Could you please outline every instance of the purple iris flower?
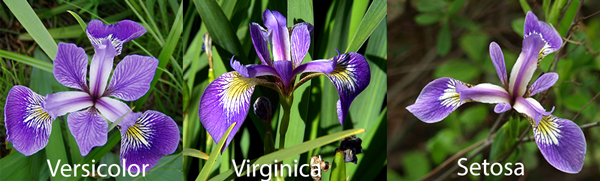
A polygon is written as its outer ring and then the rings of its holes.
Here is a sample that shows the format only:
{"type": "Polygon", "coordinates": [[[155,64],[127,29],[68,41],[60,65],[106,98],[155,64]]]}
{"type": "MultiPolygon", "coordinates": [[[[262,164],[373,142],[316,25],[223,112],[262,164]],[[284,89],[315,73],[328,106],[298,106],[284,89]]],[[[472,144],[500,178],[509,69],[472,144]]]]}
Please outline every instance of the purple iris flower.
{"type": "MultiPolygon", "coordinates": [[[[237,122],[236,126],[231,131],[234,135],[241,126],[249,111],[250,99],[256,85],[266,86],[279,92],[284,99],[290,98],[294,90],[302,84],[312,78],[322,75],[327,76],[337,89],[340,99],[337,103],[338,120],[342,125],[351,103],[355,97],[367,87],[370,81],[370,72],[368,63],[362,55],[354,52],[347,53],[336,56],[331,59],[316,60],[302,64],[303,60],[309,49],[313,27],[310,23],[298,23],[288,29],[285,16],[276,11],[267,10],[263,11],[263,21],[267,29],[256,23],[250,23],[250,30],[252,41],[262,65],[242,65],[232,57],[230,64],[234,71],[223,74],[208,85],[201,98],[199,106],[199,116],[203,125],[217,143],[231,124],[237,122]],[[302,74],[299,83],[294,83],[298,74],[302,74]],[[272,76],[272,82],[266,76],[272,76]],[[272,57],[269,49],[269,44],[271,49],[272,57]]],[[[234,136],[229,136],[225,146],[229,144],[234,136]]]]}
{"type": "Polygon", "coordinates": [[[8,139],[18,151],[28,156],[37,152],[46,146],[51,132],[51,123],[57,117],[70,113],[67,118],[68,126],[76,141],[82,155],[86,156],[93,147],[103,145],[107,142],[108,120],[113,122],[123,117],[122,121],[118,124],[122,134],[121,157],[127,160],[127,164],[147,164],[154,166],[163,154],[171,154],[176,150],[179,140],[179,130],[175,122],[169,117],[159,112],[153,111],[147,111],[143,113],[128,113],[131,109],[123,101],[133,101],[138,99],[148,91],[159,61],[153,57],[137,55],[127,55],[119,62],[111,76],[114,56],[121,54],[123,44],[144,34],[146,30],[138,23],[128,20],[121,21],[116,24],[106,25],[98,20],[91,20],[88,25],[86,32],[95,49],[95,53],[91,61],[89,72],[89,83],[86,78],[88,67],[88,57],[83,49],[71,43],[59,43],[53,71],[56,80],[65,86],[79,90],[54,93],[44,97],[23,86],[14,86],[9,92],[5,108],[5,116],[8,139]]]}
{"type": "Polygon", "coordinates": [[[497,43],[493,42],[489,46],[491,59],[503,86],[486,83],[472,85],[450,78],[439,78],[425,86],[414,104],[405,108],[425,123],[434,123],[442,120],[464,103],[471,102],[478,102],[496,104],[494,111],[500,113],[514,109],[528,119],[532,125],[536,142],[544,158],[553,166],[559,170],[568,173],[578,173],[582,168],[586,151],[586,144],[582,129],[570,120],[559,118],[551,114],[555,108],[547,112],[538,101],[531,97],[553,86],[558,79],[558,74],[553,72],[543,74],[528,88],[526,87],[531,80],[539,62],[547,55],[559,49],[562,44],[561,36],[552,26],[542,21],[538,21],[537,17],[532,13],[528,11],[524,26],[524,37],[522,50],[513,68],[509,80],[507,76],[503,54],[497,43]]]}

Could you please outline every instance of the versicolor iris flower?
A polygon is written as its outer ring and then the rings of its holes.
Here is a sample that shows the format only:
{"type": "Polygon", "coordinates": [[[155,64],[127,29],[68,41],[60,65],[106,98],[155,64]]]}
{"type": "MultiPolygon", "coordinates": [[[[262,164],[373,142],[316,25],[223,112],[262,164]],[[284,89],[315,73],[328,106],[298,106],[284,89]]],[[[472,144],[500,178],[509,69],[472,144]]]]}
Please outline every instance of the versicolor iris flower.
{"type": "Polygon", "coordinates": [[[414,104],[407,107],[408,111],[424,122],[429,123],[439,122],[464,103],[471,102],[478,102],[496,104],[494,111],[498,114],[513,109],[520,113],[529,120],[533,128],[536,142],[544,158],[557,169],[567,173],[578,173],[582,168],[586,151],[586,144],[582,129],[570,120],[559,118],[551,114],[555,108],[547,112],[538,101],[531,97],[549,88],[555,84],[559,75],[553,72],[543,74],[528,88],[526,87],[530,82],[539,62],[547,55],[559,49],[562,44],[562,39],[556,30],[550,25],[542,21],[538,21],[537,17],[532,13],[528,11],[524,26],[524,37],[522,50],[513,68],[509,80],[507,76],[503,54],[497,43],[493,42],[489,46],[491,59],[503,86],[486,83],[472,85],[450,78],[440,78],[433,81],[424,87],[414,104]]]}
{"type": "Polygon", "coordinates": [[[163,154],[171,154],[176,150],[179,140],[179,130],[175,122],[169,117],[159,112],[151,111],[127,114],[131,109],[123,101],[133,101],[138,99],[148,91],[159,61],[155,57],[136,55],[127,55],[119,62],[111,76],[114,57],[120,54],[123,44],[144,34],[146,30],[138,23],[128,20],[121,21],[116,24],[106,25],[98,20],[91,20],[88,25],[86,32],[95,50],[89,70],[89,83],[86,78],[88,67],[88,57],[83,48],[71,43],[59,43],[53,71],[54,76],[58,82],[67,87],[77,89],[77,91],[69,91],[50,94],[44,97],[23,86],[15,86],[10,90],[5,107],[5,116],[8,139],[18,151],[28,156],[33,154],[47,146],[49,136],[51,132],[51,123],[57,117],[70,113],[67,118],[68,126],[76,141],[82,155],[86,156],[93,147],[104,145],[107,140],[108,123],[105,118],[113,123],[123,116],[122,121],[118,124],[122,134],[121,157],[129,160],[127,164],[149,164],[153,167],[163,154]]]}
{"type": "MultiPolygon", "coordinates": [[[[239,130],[249,111],[250,99],[256,85],[266,86],[279,92],[281,98],[290,100],[294,90],[302,84],[312,78],[322,75],[327,76],[337,89],[340,99],[337,103],[338,122],[343,123],[351,103],[357,95],[367,87],[370,81],[370,70],[366,59],[360,54],[353,52],[343,54],[336,56],[331,59],[317,60],[302,64],[303,60],[309,49],[313,27],[310,23],[298,23],[288,29],[285,16],[276,11],[267,10],[263,11],[263,21],[267,29],[256,23],[250,23],[250,31],[254,48],[263,65],[242,65],[232,57],[230,63],[234,71],[223,74],[208,85],[201,98],[199,108],[199,117],[203,125],[217,143],[232,123],[237,122],[231,131],[233,135],[239,130]],[[301,79],[295,84],[296,76],[300,74],[301,79]],[[272,76],[275,81],[270,81],[265,76],[272,76]],[[269,44],[271,48],[269,52],[269,44]]],[[[229,136],[226,143],[225,147],[230,143],[233,136],[229,136]]]]}

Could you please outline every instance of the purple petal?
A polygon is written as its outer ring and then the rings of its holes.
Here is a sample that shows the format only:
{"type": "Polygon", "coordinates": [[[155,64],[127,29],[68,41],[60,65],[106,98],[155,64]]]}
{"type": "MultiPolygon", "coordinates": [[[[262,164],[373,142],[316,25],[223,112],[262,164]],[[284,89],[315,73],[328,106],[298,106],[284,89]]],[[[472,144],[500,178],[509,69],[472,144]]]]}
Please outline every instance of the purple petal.
{"type": "Polygon", "coordinates": [[[276,61],[273,63],[274,67],[274,68],[277,72],[282,81],[283,81],[286,91],[288,90],[292,80],[293,76],[293,65],[291,61],[276,61]]]}
{"type": "Polygon", "coordinates": [[[502,113],[508,111],[512,108],[510,104],[511,103],[503,102],[505,103],[500,103],[496,104],[495,109],[494,107],[494,112],[497,113],[502,113]]]}
{"type": "Polygon", "coordinates": [[[97,100],[96,101],[95,108],[105,117],[110,121],[113,122],[117,120],[124,115],[128,113],[131,109],[124,103],[118,100],[108,97],[103,97],[97,100]]]}
{"type": "Polygon", "coordinates": [[[335,68],[337,64],[338,63],[332,60],[315,60],[313,61],[302,64],[294,69],[293,72],[293,76],[295,76],[302,73],[312,72],[316,72],[328,74],[332,72],[335,68]]]}
{"type": "Polygon", "coordinates": [[[273,58],[274,61],[291,60],[290,53],[290,42],[289,33],[287,29],[286,20],[279,12],[275,11],[271,12],[268,8],[263,13],[263,21],[265,25],[268,29],[270,38],[270,42],[272,46],[273,58]]]}
{"type": "Polygon", "coordinates": [[[301,22],[296,24],[291,28],[295,28],[295,27],[303,25],[307,27],[308,32],[309,31],[311,38],[313,35],[313,30],[314,28],[312,24],[305,22],[301,22]]]}
{"type": "Polygon", "coordinates": [[[58,44],[58,48],[56,58],[53,63],[54,65],[53,72],[54,76],[58,82],[67,87],[73,88],[85,91],[87,91],[86,74],[87,73],[88,59],[87,55],[84,49],[76,46],[75,44],[69,43],[62,43],[62,42],[58,44]]]}
{"type": "Polygon", "coordinates": [[[7,137],[6,141],[12,142],[15,149],[21,153],[27,156],[33,155],[46,146],[52,129],[52,124],[53,118],[43,110],[44,97],[34,92],[25,86],[17,85],[11,88],[6,98],[6,103],[4,109],[4,123],[6,127],[6,133],[7,137]]]}
{"type": "Polygon", "coordinates": [[[271,75],[272,76],[279,77],[279,75],[276,70],[272,67],[267,65],[249,65],[245,66],[243,65],[238,61],[234,60],[233,56],[230,61],[230,64],[233,69],[243,76],[249,78],[253,78],[259,76],[271,75]]]}
{"type": "MultiPolygon", "coordinates": [[[[113,61],[115,56],[115,50],[113,46],[108,46],[101,44],[94,44],[95,52],[91,62],[90,69],[90,94],[95,98],[101,97],[104,93],[113,65],[113,61]]],[[[110,40],[106,40],[101,40],[106,43],[110,40]]]]}
{"type": "Polygon", "coordinates": [[[236,72],[229,72],[222,75],[210,83],[204,91],[199,104],[199,115],[201,123],[217,144],[221,138],[229,127],[233,122],[237,123],[232,130],[225,145],[226,148],[244,121],[249,111],[250,99],[256,85],[257,85],[265,81],[257,78],[247,78],[236,72]]]}
{"type": "Polygon", "coordinates": [[[294,68],[299,66],[303,63],[302,62],[310,47],[310,45],[311,37],[306,24],[301,24],[299,25],[294,27],[292,31],[291,40],[291,52],[292,60],[294,67],[294,68]]]}
{"type": "Polygon", "coordinates": [[[538,125],[544,116],[548,116],[549,115],[554,111],[554,107],[553,106],[552,110],[547,112],[541,105],[538,101],[532,98],[527,98],[517,97],[513,107],[517,112],[524,114],[534,121],[535,121],[535,125],[538,125]]]}
{"type": "Polygon", "coordinates": [[[140,116],[139,112],[134,118],[135,123],[129,126],[121,128],[121,136],[122,140],[120,156],[122,161],[121,163],[123,167],[128,168],[130,165],[135,164],[139,166],[139,168],[131,167],[131,172],[136,173],[142,171],[146,172],[149,169],[155,166],[162,156],[171,154],[176,151],[180,140],[180,132],[178,127],[172,118],[160,112],[149,110],[140,116]],[[145,168],[145,170],[142,170],[145,163],[150,166],[145,168]]]}
{"type": "Polygon", "coordinates": [[[263,27],[258,24],[254,22],[250,24],[250,32],[253,44],[256,52],[258,56],[264,65],[272,66],[271,62],[272,62],[270,55],[268,43],[268,32],[263,27]]]}
{"type": "Polygon", "coordinates": [[[159,62],[156,58],[148,56],[134,55],[128,55],[117,65],[109,84],[105,95],[112,96],[127,101],[134,101],[145,95],[149,88],[159,62]]]}
{"type": "Polygon", "coordinates": [[[123,20],[115,24],[105,25],[102,21],[93,19],[95,20],[91,20],[87,26],[86,32],[88,37],[93,45],[103,44],[104,46],[108,44],[102,40],[108,40],[113,45],[116,50],[117,55],[121,54],[123,44],[129,41],[139,37],[146,33],[146,29],[141,25],[136,22],[129,20],[123,20]]]}
{"type": "Polygon", "coordinates": [[[470,100],[473,101],[484,103],[496,104],[499,103],[510,103],[511,97],[505,89],[499,86],[487,83],[482,83],[484,84],[479,84],[472,87],[468,87],[463,85],[458,85],[456,88],[456,92],[460,94],[460,100],[461,102],[470,100]]]}
{"type": "Polygon", "coordinates": [[[530,86],[529,91],[531,92],[530,96],[532,96],[546,90],[551,87],[555,84],[559,77],[558,73],[550,72],[542,75],[530,86]]]}
{"type": "Polygon", "coordinates": [[[422,121],[428,123],[433,123],[441,121],[460,106],[467,101],[461,101],[460,95],[457,91],[457,87],[461,86],[466,87],[463,82],[450,78],[439,78],[427,84],[423,89],[417,98],[415,103],[405,108],[422,121]]]}
{"type": "Polygon", "coordinates": [[[570,120],[566,119],[562,119],[552,115],[544,116],[544,117],[540,123],[533,130],[536,142],[543,156],[552,166],[561,171],[568,173],[579,173],[583,167],[586,151],[586,141],[583,133],[579,126],[578,126],[570,120]]]}
{"type": "Polygon", "coordinates": [[[513,96],[523,96],[526,91],[526,87],[532,78],[533,74],[537,68],[538,62],[540,60],[540,52],[545,45],[544,41],[540,36],[536,35],[531,35],[523,40],[523,45],[522,50],[518,58],[511,71],[510,79],[509,84],[509,90],[513,96]]]}
{"type": "Polygon", "coordinates": [[[85,156],[89,153],[92,148],[97,146],[101,146],[105,144],[107,140],[107,134],[108,124],[103,117],[99,114],[93,108],[91,109],[85,110],[69,114],[67,120],[69,129],[74,137],[79,147],[81,155],[85,156]]]}
{"type": "Polygon", "coordinates": [[[94,105],[93,99],[87,93],[79,91],[66,91],[64,92],[60,92],[52,94],[48,94],[45,102],[44,107],[48,114],[53,118],[64,115],[68,113],[78,111],[82,109],[87,108],[94,105]]]}
{"type": "Polygon", "coordinates": [[[543,40],[545,45],[542,51],[544,57],[545,56],[559,49],[562,45],[562,39],[560,35],[551,25],[546,23],[542,21],[538,21],[538,18],[532,12],[528,12],[526,16],[524,27],[524,38],[534,35],[540,36],[543,40]]]}
{"type": "Polygon", "coordinates": [[[503,54],[500,47],[499,46],[496,42],[491,42],[489,48],[490,56],[500,80],[505,88],[506,87],[508,86],[508,81],[506,69],[503,54]]]}
{"type": "Polygon", "coordinates": [[[347,115],[348,110],[354,98],[364,90],[370,84],[370,71],[369,66],[365,58],[360,53],[351,52],[333,57],[334,62],[338,62],[334,71],[326,75],[334,85],[338,92],[340,98],[337,104],[338,120],[342,125],[347,115]]]}

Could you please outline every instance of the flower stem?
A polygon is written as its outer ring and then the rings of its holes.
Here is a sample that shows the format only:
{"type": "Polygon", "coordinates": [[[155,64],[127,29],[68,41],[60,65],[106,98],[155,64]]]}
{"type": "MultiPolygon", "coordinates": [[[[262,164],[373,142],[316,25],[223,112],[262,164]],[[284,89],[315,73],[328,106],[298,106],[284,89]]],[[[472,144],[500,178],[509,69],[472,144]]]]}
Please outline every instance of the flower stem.
{"type": "Polygon", "coordinates": [[[287,131],[289,124],[291,106],[293,101],[293,97],[292,96],[286,97],[280,96],[280,103],[282,107],[283,111],[283,116],[281,117],[280,124],[280,134],[279,145],[279,149],[281,149],[285,148],[285,135],[287,131]]]}

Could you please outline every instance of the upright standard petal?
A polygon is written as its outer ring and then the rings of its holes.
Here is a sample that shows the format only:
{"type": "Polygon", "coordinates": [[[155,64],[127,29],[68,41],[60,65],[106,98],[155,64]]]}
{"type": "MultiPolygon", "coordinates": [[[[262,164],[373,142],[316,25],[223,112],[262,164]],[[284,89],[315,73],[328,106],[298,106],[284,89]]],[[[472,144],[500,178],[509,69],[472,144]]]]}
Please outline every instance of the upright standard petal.
{"type": "Polygon", "coordinates": [[[48,94],[45,103],[44,108],[53,119],[57,118],[56,117],[64,115],[68,113],[78,111],[82,109],[87,108],[94,105],[93,99],[87,93],[79,91],[66,91],[64,92],[60,92],[52,94],[48,94]]]}
{"type": "Polygon", "coordinates": [[[78,47],[74,44],[70,43],[64,43],[60,42],[58,46],[56,58],[53,63],[54,65],[53,72],[54,76],[58,82],[67,87],[78,89],[84,91],[88,91],[86,79],[87,68],[88,64],[88,57],[83,48],[78,47]]]}
{"type": "Polygon", "coordinates": [[[136,116],[132,117],[132,124],[120,127],[122,141],[120,155],[122,160],[121,165],[125,168],[130,168],[130,171],[135,173],[144,172],[155,166],[162,156],[171,154],[176,151],[180,140],[180,132],[178,127],[172,118],[160,112],[149,110],[142,114],[136,112],[136,116]],[[139,165],[136,167],[129,167],[133,164],[139,165]],[[149,165],[149,167],[145,167],[142,165],[149,165]]]}
{"type": "Polygon", "coordinates": [[[545,111],[545,110],[540,103],[536,100],[532,98],[527,98],[517,97],[513,107],[517,112],[524,114],[529,118],[533,119],[534,123],[533,121],[534,126],[538,125],[544,116],[549,116],[554,110],[554,106],[551,111],[545,111]]]}
{"type": "Polygon", "coordinates": [[[273,61],[274,68],[277,72],[279,76],[283,82],[286,91],[290,90],[289,89],[293,78],[293,71],[294,71],[292,62],[290,61],[275,61],[274,63],[273,61]]]}
{"type": "Polygon", "coordinates": [[[490,56],[493,64],[495,68],[501,82],[505,88],[508,88],[508,80],[504,57],[501,49],[497,43],[495,42],[491,42],[489,48],[490,56]]]}
{"type": "Polygon", "coordinates": [[[27,156],[33,155],[46,146],[52,129],[51,129],[53,118],[45,112],[42,106],[44,103],[44,97],[34,92],[25,86],[17,85],[12,87],[7,96],[4,111],[4,122],[6,129],[7,141],[12,142],[15,149],[21,153],[27,156]]]}
{"type": "Polygon", "coordinates": [[[257,78],[247,78],[236,72],[229,72],[222,75],[210,83],[204,91],[199,104],[199,115],[201,123],[212,137],[217,144],[221,138],[233,122],[237,123],[230,134],[225,145],[226,148],[244,121],[248,113],[250,104],[251,104],[250,99],[256,85],[266,82],[265,80],[257,78]]]}
{"type": "Polygon", "coordinates": [[[269,39],[268,35],[268,31],[258,24],[254,22],[250,24],[250,32],[253,44],[256,52],[258,56],[263,64],[264,65],[272,66],[272,62],[268,43],[269,39]]]}
{"type": "Polygon", "coordinates": [[[535,125],[533,130],[536,142],[543,156],[552,166],[561,171],[568,173],[579,173],[581,170],[584,163],[586,151],[586,143],[584,135],[579,126],[578,126],[570,120],[566,119],[562,119],[552,115],[544,116],[540,123],[536,127],[535,125]]]}
{"type": "Polygon", "coordinates": [[[106,43],[110,43],[113,45],[117,55],[121,53],[123,44],[129,41],[139,37],[146,33],[146,29],[142,26],[134,21],[128,20],[123,20],[115,24],[105,25],[102,21],[98,20],[91,20],[87,26],[86,31],[88,37],[92,43],[92,44],[96,45],[100,44],[107,45],[106,43]],[[107,42],[103,42],[103,40],[110,40],[107,42]]]}
{"type": "Polygon", "coordinates": [[[292,30],[291,41],[291,56],[294,67],[295,68],[301,65],[304,58],[308,51],[310,47],[310,43],[311,39],[310,33],[306,24],[301,24],[297,26],[294,26],[292,30]]]}
{"type": "Polygon", "coordinates": [[[117,120],[124,115],[128,113],[131,109],[124,103],[118,100],[108,97],[100,97],[102,98],[96,100],[95,108],[107,119],[112,122],[116,121],[117,120]]]}
{"type": "Polygon", "coordinates": [[[290,39],[286,24],[286,18],[277,11],[271,11],[267,8],[263,13],[263,21],[265,25],[268,29],[270,38],[270,42],[272,46],[273,58],[274,61],[279,61],[284,60],[291,61],[290,50],[290,39]]]}
{"type": "Polygon", "coordinates": [[[248,66],[243,65],[238,61],[234,60],[233,56],[230,61],[230,63],[231,67],[235,70],[241,75],[248,78],[253,78],[259,76],[271,75],[272,76],[279,77],[279,75],[276,70],[272,67],[267,65],[246,65],[248,66]]]}
{"type": "Polygon", "coordinates": [[[72,113],[68,115],[67,120],[69,129],[74,137],[79,147],[81,155],[85,156],[89,153],[92,148],[97,146],[101,146],[105,144],[107,140],[107,134],[108,124],[101,115],[97,113],[95,109],[92,108],[90,109],[72,113]]]}
{"type": "Polygon", "coordinates": [[[549,24],[542,21],[538,21],[538,18],[532,12],[528,12],[526,16],[524,27],[524,38],[526,38],[533,35],[537,35],[541,37],[545,43],[544,47],[541,53],[545,56],[559,49],[562,45],[562,39],[559,33],[549,24]]]}
{"type": "MultiPolygon", "coordinates": [[[[89,72],[90,72],[89,78],[90,80],[90,94],[93,98],[97,98],[101,97],[104,93],[113,65],[114,58],[116,54],[114,47],[109,45],[101,44],[94,44],[95,53],[92,59],[89,72]]],[[[107,42],[110,41],[106,39],[102,42],[107,42]]]]}
{"type": "Polygon", "coordinates": [[[339,123],[343,124],[348,112],[350,106],[355,97],[359,94],[369,85],[371,76],[369,66],[367,61],[361,54],[353,52],[337,55],[333,59],[337,64],[333,72],[326,75],[334,85],[338,92],[340,98],[337,103],[337,110],[339,123]]]}
{"type": "Polygon", "coordinates": [[[540,52],[545,45],[544,41],[540,36],[536,35],[531,35],[523,40],[523,45],[522,50],[518,58],[511,71],[510,79],[509,84],[509,90],[513,96],[523,96],[526,91],[527,85],[530,81],[537,68],[538,62],[542,57],[540,56],[540,52]]]}
{"type": "Polygon", "coordinates": [[[484,103],[494,104],[501,103],[510,103],[511,97],[505,89],[499,86],[487,83],[484,83],[469,87],[460,84],[456,86],[456,90],[460,95],[460,102],[466,101],[470,101],[468,100],[484,103]]]}
{"type": "Polygon", "coordinates": [[[530,96],[532,96],[537,94],[541,92],[546,90],[551,87],[555,84],[559,77],[558,73],[550,72],[542,75],[531,85],[529,89],[530,93],[530,96]]]}
{"type": "Polygon", "coordinates": [[[156,58],[148,56],[134,55],[128,55],[117,65],[113,73],[113,75],[107,88],[105,95],[113,96],[126,101],[134,101],[145,95],[149,88],[159,62],[156,58]]]}

